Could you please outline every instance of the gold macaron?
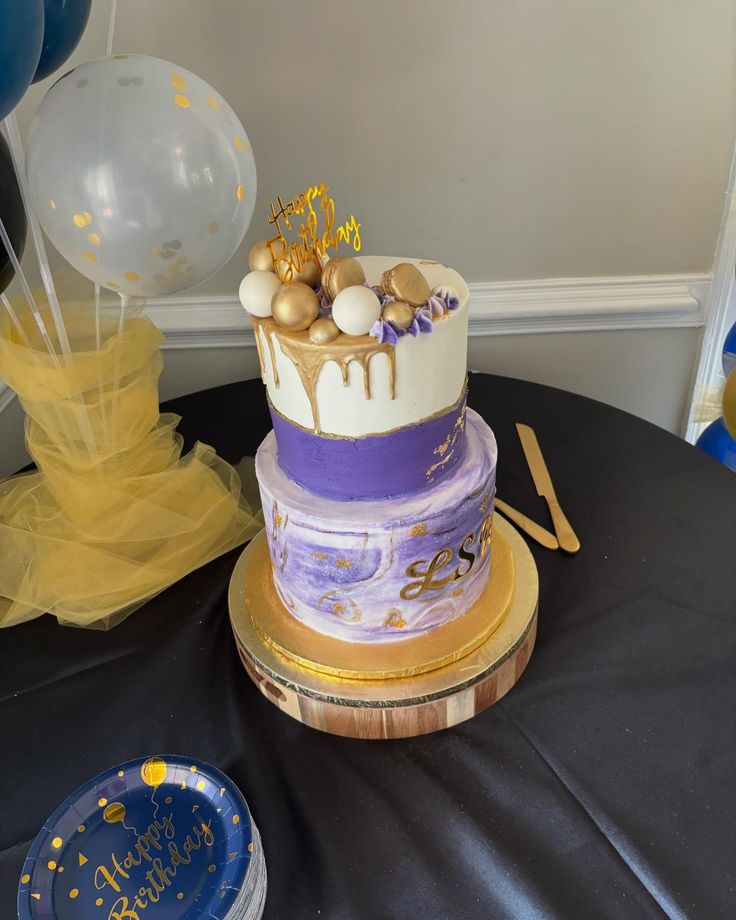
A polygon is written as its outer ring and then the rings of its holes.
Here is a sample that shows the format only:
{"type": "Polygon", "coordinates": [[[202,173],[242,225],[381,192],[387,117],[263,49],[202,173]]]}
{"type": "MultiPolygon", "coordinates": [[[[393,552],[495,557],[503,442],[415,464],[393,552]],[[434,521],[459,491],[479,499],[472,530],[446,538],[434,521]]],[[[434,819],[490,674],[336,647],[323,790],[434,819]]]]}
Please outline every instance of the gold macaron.
{"type": "Polygon", "coordinates": [[[400,329],[406,329],[411,325],[414,319],[414,311],[408,303],[402,301],[394,300],[387,304],[383,309],[382,318],[400,329]]]}
{"type": "Polygon", "coordinates": [[[347,287],[365,284],[366,278],[363,268],[359,261],[351,257],[341,257],[330,260],[323,269],[322,276],[322,290],[329,301],[334,301],[338,293],[347,287]]]}
{"type": "Polygon", "coordinates": [[[422,306],[431,296],[431,289],[425,277],[417,267],[409,263],[400,263],[382,274],[380,285],[382,290],[385,294],[392,296],[399,301],[403,301],[414,307],[422,306]]]}

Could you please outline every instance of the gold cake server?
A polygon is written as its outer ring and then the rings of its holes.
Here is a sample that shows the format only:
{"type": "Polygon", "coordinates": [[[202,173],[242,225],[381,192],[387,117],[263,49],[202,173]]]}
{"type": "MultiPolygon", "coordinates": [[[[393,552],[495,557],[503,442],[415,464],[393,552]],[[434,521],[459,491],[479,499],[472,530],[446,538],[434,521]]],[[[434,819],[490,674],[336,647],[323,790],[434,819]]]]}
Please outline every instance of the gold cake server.
{"type": "Polygon", "coordinates": [[[560,506],[534,430],[530,427],[517,422],[516,427],[529,468],[537,491],[547,502],[560,548],[569,553],[576,553],[580,548],[580,542],[560,506]]]}
{"type": "Polygon", "coordinates": [[[553,534],[519,511],[497,497],[494,502],[494,507],[506,517],[513,522],[530,537],[543,546],[551,550],[555,550],[559,549],[559,544],[557,538],[553,534]]]}

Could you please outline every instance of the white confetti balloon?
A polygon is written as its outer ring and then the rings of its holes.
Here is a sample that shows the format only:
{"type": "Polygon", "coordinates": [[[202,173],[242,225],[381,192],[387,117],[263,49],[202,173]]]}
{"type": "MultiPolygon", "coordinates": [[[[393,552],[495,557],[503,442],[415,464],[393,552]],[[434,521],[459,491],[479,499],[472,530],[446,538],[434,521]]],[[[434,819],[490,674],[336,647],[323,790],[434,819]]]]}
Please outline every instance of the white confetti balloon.
{"type": "Polygon", "coordinates": [[[45,231],[60,253],[86,277],[113,291],[147,297],[177,292],[200,282],[224,265],[240,245],[251,219],[256,199],[256,167],[247,134],[234,111],[217,91],[194,74],[169,62],[143,55],[116,55],[79,65],[54,84],[46,94],[32,124],[27,142],[27,170],[33,205],[45,231]]]}

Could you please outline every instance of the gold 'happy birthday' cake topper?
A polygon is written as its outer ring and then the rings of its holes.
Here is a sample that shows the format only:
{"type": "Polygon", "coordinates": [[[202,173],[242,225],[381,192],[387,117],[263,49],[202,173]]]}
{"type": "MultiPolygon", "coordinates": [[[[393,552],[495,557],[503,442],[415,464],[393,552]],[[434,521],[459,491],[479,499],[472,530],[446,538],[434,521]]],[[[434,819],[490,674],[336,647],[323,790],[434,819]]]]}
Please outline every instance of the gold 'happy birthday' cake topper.
{"type": "Polygon", "coordinates": [[[277,196],[278,210],[271,201],[268,223],[274,226],[277,234],[267,241],[276,274],[282,283],[290,283],[301,270],[305,262],[314,261],[321,271],[329,249],[336,251],[341,243],[351,245],[356,253],[361,250],[360,225],[353,214],[342,224],[335,227],[335,203],[323,181],[285,203],[281,196],[277,196]],[[296,233],[300,240],[289,242],[284,233],[282,222],[288,230],[293,230],[291,218],[295,216],[304,216],[296,233]],[[313,203],[318,200],[319,215],[313,203]],[[324,224],[320,233],[320,215],[324,224]]]}

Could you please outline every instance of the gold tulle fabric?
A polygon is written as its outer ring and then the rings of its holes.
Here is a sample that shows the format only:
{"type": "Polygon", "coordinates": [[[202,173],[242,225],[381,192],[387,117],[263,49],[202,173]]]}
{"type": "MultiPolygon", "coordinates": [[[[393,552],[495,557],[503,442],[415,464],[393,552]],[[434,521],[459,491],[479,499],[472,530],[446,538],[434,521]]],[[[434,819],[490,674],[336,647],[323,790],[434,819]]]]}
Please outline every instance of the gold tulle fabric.
{"type": "Polygon", "coordinates": [[[43,347],[30,315],[20,319],[32,347],[26,346],[5,313],[0,320],[0,376],[17,392],[26,414],[26,441],[39,470],[0,481],[0,626],[11,626],[49,611],[63,624],[101,628],[113,627],[147,600],[193,570],[248,540],[262,525],[241,493],[240,476],[208,446],[199,443],[182,458],[182,437],[176,433],[177,416],[158,413],[158,379],[163,365],[160,349],[163,336],[149,319],[132,315],[120,331],[112,317],[104,322],[98,350],[94,310],[65,308],[65,322],[74,351],[71,360],[53,359],[43,347]]]}

